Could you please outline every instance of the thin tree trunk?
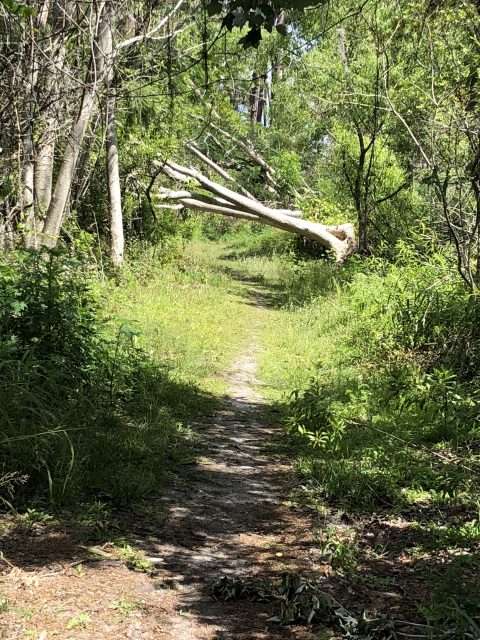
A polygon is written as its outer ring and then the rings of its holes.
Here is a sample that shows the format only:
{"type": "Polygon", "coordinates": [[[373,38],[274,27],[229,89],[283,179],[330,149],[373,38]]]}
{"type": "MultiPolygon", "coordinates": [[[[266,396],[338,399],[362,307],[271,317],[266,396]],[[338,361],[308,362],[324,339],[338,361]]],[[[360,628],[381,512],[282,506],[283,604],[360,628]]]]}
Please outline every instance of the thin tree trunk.
{"type": "Polygon", "coordinates": [[[109,30],[108,18],[105,17],[105,0],[99,3],[97,17],[98,24],[93,44],[94,51],[85,85],[77,118],[75,119],[66,147],[55,185],[42,234],[42,243],[48,246],[55,246],[60,232],[76,169],[78,159],[84,136],[94,108],[97,89],[104,79],[105,63],[105,53],[109,30]]]}
{"type": "Polygon", "coordinates": [[[106,140],[107,162],[107,170],[110,210],[110,225],[111,239],[110,256],[112,263],[116,266],[121,266],[123,262],[124,248],[124,234],[120,180],[118,147],[117,140],[115,119],[116,109],[116,98],[113,96],[107,100],[107,133],[106,140]]]}
{"type": "Polygon", "coordinates": [[[22,55],[24,66],[24,79],[25,95],[21,101],[21,114],[19,120],[20,147],[19,152],[20,172],[20,201],[21,221],[24,226],[23,233],[23,242],[26,247],[37,246],[34,200],[35,196],[35,153],[33,123],[35,116],[36,93],[39,71],[35,34],[35,26],[42,28],[43,22],[48,16],[48,2],[40,11],[37,21],[31,16],[23,36],[23,50],[22,55]]]}
{"type": "Polygon", "coordinates": [[[33,134],[30,122],[29,123],[23,137],[21,168],[21,203],[22,221],[24,225],[24,242],[26,247],[36,246],[36,231],[34,201],[34,151],[33,134]]]}
{"type": "Polygon", "coordinates": [[[260,78],[255,72],[252,77],[252,88],[250,94],[250,122],[252,127],[259,121],[260,99],[260,78]]]}
{"type": "Polygon", "coordinates": [[[116,129],[116,97],[113,91],[114,70],[113,65],[113,36],[112,27],[113,15],[109,6],[106,11],[108,25],[105,40],[106,74],[108,94],[106,104],[106,164],[110,214],[110,259],[117,268],[123,264],[124,246],[124,237],[120,175],[118,145],[116,129]]]}
{"type": "Polygon", "coordinates": [[[96,138],[96,134],[101,121],[101,114],[96,111],[94,120],[91,125],[89,131],[84,140],[84,144],[77,163],[76,179],[72,187],[72,198],[76,201],[82,200],[88,188],[92,172],[92,168],[88,166],[89,161],[96,138]]]}
{"type": "Polygon", "coordinates": [[[362,188],[365,178],[364,171],[367,154],[372,144],[372,141],[365,146],[364,135],[357,124],[356,130],[359,143],[359,156],[357,161],[357,165],[354,183],[353,196],[358,219],[358,247],[360,253],[365,254],[368,252],[368,221],[367,206],[362,197],[362,188]]]}
{"type": "Polygon", "coordinates": [[[53,117],[48,117],[46,124],[45,129],[42,135],[42,139],[37,147],[35,169],[35,199],[40,215],[44,215],[47,211],[51,202],[53,183],[53,176],[55,152],[55,131],[57,119],[53,117]]]}
{"type": "MultiPolygon", "coordinates": [[[[46,98],[50,103],[46,109],[43,130],[37,143],[35,173],[35,193],[36,207],[42,218],[50,207],[53,185],[53,178],[57,129],[60,120],[58,101],[52,100],[50,96],[58,96],[68,79],[66,75],[61,74],[65,63],[65,41],[68,31],[69,16],[72,9],[71,2],[64,2],[61,7],[59,1],[55,0],[51,8],[53,28],[57,34],[52,40],[47,54],[49,59],[45,72],[44,88],[43,92],[46,98]]],[[[46,0],[43,6],[44,14],[50,6],[50,0],[46,0]]],[[[43,15],[45,28],[47,16],[43,15]]]]}

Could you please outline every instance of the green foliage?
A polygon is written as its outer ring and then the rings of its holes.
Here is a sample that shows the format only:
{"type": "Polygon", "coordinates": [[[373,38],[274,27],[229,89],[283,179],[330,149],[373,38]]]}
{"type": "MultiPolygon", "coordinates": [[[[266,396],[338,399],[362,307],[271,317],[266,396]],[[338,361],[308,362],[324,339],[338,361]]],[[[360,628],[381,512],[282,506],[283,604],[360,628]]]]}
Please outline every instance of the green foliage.
{"type": "Polygon", "coordinates": [[[47,252],[16,253],[0,266],[0,281],[2,300],[0,319],[1,349],[5,357],[17,358],[26,361],[35,361],[34,367],[37,373],[58,376],[57,383],[76,387],[79,383],[88,384],[89,375],[101,350],[99,338],[100,324],[98,317],[98,304],[92,293],[87,271],[81,262],[60,249],[47,252]]]}
{"type": "Polygon", "coordinates": [[[386,615],[378,613],[373,617],[364,611],[358,620],[328,594],[324,592],[314,580],[299,574],[285,573],[280,580],[273,581],[265,580],[245,580],[224,576],[213,585],[212,594],[217,599],[225,601],[241,599],[263,602],[274,601],[279,608],[279,613],[268,620],[268,622],[282,625],[293,624],[322,624],[337,630],[345,640],[395,640],[396,636],[394,622],[386,615]]]}
{"type": "Polygon", "coordinates": [[[276,174],[276,180],[282,188],[285,193],[292,193],[295,188],[299,188],[302,184],[301,177],[301,161],[297,153],[293,151],[284,150],[278,152],[272,156],[271,161],[272,166],[275,170],[276,174]]]}
{"type": "Polygon", "coordinates": [[[348,509],[364,509],[411,504],[421,493],[436,504],[468,501],[478,490],[476,476],[470,471],[475,465],[475,443],[478,438],[478,412],[480,400],[478,389],[478,314],[476,301],[460,285],[447,256],[437,253],[424,256],[404,245],[396,249],[400,258],[396,264],[378,260],[354,261],[339,271],[315,262],[288,263],[282,258],[277,270],[267,276],[274,281],[280,280],[286,293],[281,336],[265,335],[269,360],[264,363],[264,374],[274,387],[283,390],[285,425],[298,447],[297,469],[300,473],[313,479],[318,493],[332,503],[345,505],[348,509]]]}
{"type": "MultiPolygon", "coordinates": [[[[0,408],[2,419],[1,461],[2,475],[15,474],[29,479],[25,485],[16,485],[17,499],[33,493],[41,496],[47,494],[53,503],[70,502],[80,495],[106,494],[120,503],[135,500],[153,490],[162,480],[167,446],[177,430],[177,422],[168,408],[160,403],[152,404],[152,398],[162,398],[169,374],[160,370],[136,345],[138,331],[126,323],[109,327],[101,314],[99,298],[94,293],[94,277],[87,266],[61,251],[19,253],[1,266],[2,294],[0,361],[0,408]]],[[[5,495],[12,494],[11,483],[4,486],[5,495]]]]}
{"type": "Polygon", "coordinates": [[[71,618],[67,621],[67,630],[78,629],[87,629],[90,625],[92,621],[90,615],[86,613],[79,613],[79,614],[71,618]]]}
{"type": "Polygon", "coordinates": [[[196,219],[198,220],[202,236],[210,240],[218,240],[227,235],[235,233],[239,227],[235,223],[235,222],[223,216],[219,216],[212,213],[206,213],[201,215],[202,216],[196,219]]]}
{"type": "Polygon", "coordinates": [[[292,398],[289,404],[286,426],[289,433],[297,433],[315,448],[327,448],[331,450],[337,447],[345,428],[344,422],[335,414],[332,401],[327,387],[322,387],[315,378],[303,393],[298,390],[292,391],[292,398]]]}
{"type": "Polygon", "coordinates": [[[118,549],[119,556],[125,563],[128,568],[142,572],[151,572],[154,566],[147,560],[142,552],[134,549],[131,545],[123,541],[113,543],[114,548],[118,549]]]}
{"type": "MultiPolygon", "coordinates": [[[[271,33],[274,28],[282,35],[287,35],[287,30],[283,22],[278,20],[282,15],[283,9],[302,9],[308,6],[325,4],[326,0],[284,0],[280,2],[265,0],[241,0],[236,2],[233,11],[230,6],[223,19],[222,26],[231,31],[235,28],[241,29],[247,24],[249,31],[238,41],[246,50],[250,47],[258,48],[259,44],[262,39],[262,28],[271,33]]],[[[210,0],[206,5],[206,9],[209,15],[222,14],[224,10],[224,4],[219,0],[210,0]]]]}
{"type": "Polygon", "coordinates": [[[0,4],[10,13],[14,15],[18,16],[22,18],[27,18],[34,15],[35,12],[33,8],[25,4],[17,2],[14,0],[0,0],[0,4]]]}
{"type": "Polygon", "coordinates": [[[322,540],[321,549],[322,553],[328,560],[333,569],[340,571],[347,575],[355,573],[357,567],[359,556],[359,552],[352,532],[339,536],[338,532],[332,527],[326,527],[322,532],[322,540]]]}

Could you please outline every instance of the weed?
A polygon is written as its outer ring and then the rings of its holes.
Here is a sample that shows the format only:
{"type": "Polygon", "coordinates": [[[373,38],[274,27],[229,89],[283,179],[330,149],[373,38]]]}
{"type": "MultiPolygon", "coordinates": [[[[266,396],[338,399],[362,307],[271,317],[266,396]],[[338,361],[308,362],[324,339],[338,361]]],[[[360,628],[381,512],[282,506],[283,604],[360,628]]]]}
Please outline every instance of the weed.
{"type": "Polygon", "coordinates": [[[0,593],[0,612],[4,612],[8,611],[9,607],[9,603],[8,598],[5,594],[0,593]]]}
{"type": "Polygon", "coordinates": [[[121,620],[125,620],[134,610],[138,609],[140,605],[133,598],[132,593],[124,593],[119,600],[115,601],[111,604],[111,608],[119,612],[120,618],[121,620]]]}
{"type": "Polygon", "coordinates": [[[123,540],[118,540],[109,544],[118,554],[119,558],[131,569],[147,573],[153,570],[153,566],[145,557],[141,551],[133,549],[133,547],[123,540]]]}
{"type": "Polygon", "coordinates": [[[78,629],[84,629],[88,628],[92,621],[90,616],[86,613],[79,613],[79,614],[69,619],[67,623],[67,630],[78,629]]]}
{"type": "Polygon", "coordinates": [[[355,541],[354,532],[345,530],[339,531],[333,527],[327,527],[322,532],[321,551],[333,568],[345,574],[351,574],[355,572],[358,564],[359,551],[355,541]]]}
{"type": "Polygon", "coordinates": [[[34,613],[33,609],[27,608],[13,607],[11,610],[14,614],[22,618],[26,621],[29,621],[32,617],[34,613]]]}
{"type": "Polygon", "coordinates": [[[118,528],[118,524],[112,517],[110,508],[103,501],[94,501],[83,511],[75,515],[74,519],[75,523],[83,525],[86,529],[88,533],[88,537],[93,540],[99,540],[103,539],[114,530],[118,528]]]}
{"type": "Polygon", "coordinates": [[[50,515],[39,509],[33,508],[28,508],[25,513],[16,515],[15,520],[15,528],[26,533],[30,533],[36,524],[45,525],[53,520],[53,516],[50,515]]]}
{"type": "MultiPolygon", "coordinates": [[[[135,503],[161,488],[167,466],[186,456],[194,437],[186,421],[212,409],[226,386],[220,377],[239,345],[245,341],[252,310],[246,305],[240,305],[230,279],[212,264],[223,249],[193,243],[174,266],[145,258],[143,268],[152,275],[147,283],[132,266],[126,270],[124,288],[118,288],[110,281],[99,282],[90,266],[62,251],[19,253],[14,262],[3,261],[0,265],[1,296],[0,331],[0,409],[4,423],[0,445],[0,466],[4,497],[14,507],[37,498],[47,497],[55,504],[75,504],[82,498],[105,503],[105,498],[121,505],[135,503]]],[[[101,510],[85,515],[83,524],[99,538],[116,525],[101,510]]]]}
{"type": "Polygon", "coordinates": [[[381,638],[385,640],[396,640],[395,623],[388,616],[378,613],[372,618],[365,611],[358,620],[330,596],[321,590],[314,580],[298,574],[285,573],[280,581],[261,580],[247,581],[236,578],[224,577],[215,583],[212,589],[213,598],[226,601],[241,599],[263,602],[273,601],[277,603],[280,612],[266,621],[275,624],[315,624],[320,622],[338,630],[345,639],[354,640],[368,638],[381,638]]]}

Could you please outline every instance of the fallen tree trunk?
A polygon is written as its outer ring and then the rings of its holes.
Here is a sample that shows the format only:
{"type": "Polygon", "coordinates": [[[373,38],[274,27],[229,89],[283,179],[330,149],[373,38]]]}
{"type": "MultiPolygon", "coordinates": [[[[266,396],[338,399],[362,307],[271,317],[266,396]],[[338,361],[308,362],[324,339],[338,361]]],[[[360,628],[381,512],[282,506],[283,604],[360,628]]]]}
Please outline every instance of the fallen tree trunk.
{"type": "Polygon", "coordinates": [[[338,262],[342,262],[357,249],[353,225],[348,223],[334,226],[323,225],[315,222],[301,219],[302,212],[268,207],[252,197],[248,197],[212,180],[195,169],[183,166],[167,160],[160,167],[164,174],[174,181],[188,184],[186,189],[174,191],[166,189],[160,190],[160,198],[171,201],[193,210],[217,213],[237,218],[265,223],[271,226],[315,240],[324,247],[333,251],[338,262]],[[208,193],[198,192],[197,188],[208,193]]]}

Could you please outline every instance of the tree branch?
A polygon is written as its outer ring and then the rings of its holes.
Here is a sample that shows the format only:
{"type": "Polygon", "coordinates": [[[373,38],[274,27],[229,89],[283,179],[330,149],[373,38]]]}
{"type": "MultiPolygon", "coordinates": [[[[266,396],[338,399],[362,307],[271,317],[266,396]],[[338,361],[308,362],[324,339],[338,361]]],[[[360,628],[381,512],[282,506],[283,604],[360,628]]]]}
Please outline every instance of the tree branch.
{"type": "Polygon", "coordinates": [[[156,26],[147,33],[138,35],[123,41],[116,46],[116,51],[123,49],[147,40],[152,38],[169,20],[180,8],[184,4],[185,0],[178,0],[178,1],[172,10],[163,18],[160,21],[156,26]]]}
{"type": "Polygon", "coordinates": [[[213,181],[193,168],[183,166],[167,160],[162,166],[164,173],[173,180],[185,183],[195,183],[213,196],[194,193],[187,189],[179,191],[163,191],[163,197],[176,200],[180,204],[202,211],[210,211],[239,218],[261,222],[277,228],[307,237],[334,251],[338,263],[356,251],[353,224],[344,224],[331,227],[307,220],[298,219],[292,216],[291,211],[274,209],[266,206],[259,202],[234,191],[225,186],[213,181]]]}

